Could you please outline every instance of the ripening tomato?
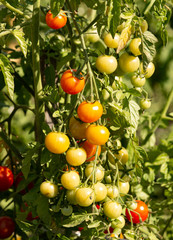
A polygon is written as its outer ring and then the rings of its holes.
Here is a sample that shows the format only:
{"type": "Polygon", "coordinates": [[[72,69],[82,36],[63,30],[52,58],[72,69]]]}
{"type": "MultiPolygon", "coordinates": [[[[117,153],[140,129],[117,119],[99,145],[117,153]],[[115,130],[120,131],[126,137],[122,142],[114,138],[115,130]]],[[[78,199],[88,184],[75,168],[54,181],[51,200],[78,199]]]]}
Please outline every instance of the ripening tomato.
{"type": "Polygon", "coordinates": [[[96,67],[99,72],[109,74],[113,73],[116,70],[117,66],[117,61],[115,57],[114,56],[102,55],[100,56],[96,59],[96,67]]]}
{"type": "Polygon", "coordinates": [[[130,187],[129,182],[124,182],[120,181],[118,187],[119,187],[119,191],[121,195],[122,196],[123,196],[129,192],[130,187]]]}
{"type": "MultiPolygon", "coordinates": [[[[128,159],[128,151],[124,148],[123,148],[119,150],[118,153],[119,154],[114,154],[114,156],[118,159],[120,163],[125,164],[127,163],[128,159]]],[[[108,158],[111,164],[115,165],[116,163],[116,161],[111,154],[108,154],[108,158]]]]}
{"type": "Polygon", "coordinates": [[[69,123],[69,134],[76,139],[80,139],[78,140],[85,139],[86,137],[86,130],[89,125],[89,123],[84,123],[80,121],[82,120],[80,120],[75,117],[71,117],[69,123]]]}
{"type": "Polygon", "coordinates": [[[103,113],[103,108],[100,102],[96,101],[94,102],[90,102],[84,101],[78,106],[77,111],[78,116],[83,122],[90,123],[97,121],[102,115],[103,113]]]}
{"type": "Polygon", "coordinates": [[[150,99],[142,99],[140,102],[140,104],[141,108],[145,110],[151,107],[151,103],[150,99]]]}
{"type": "Polygon", "coordinates": [[[112,201],[109,201],[105,202],[103,209],[105,215],[110,218],[113,219],[114,219],[120,216],[122,212],[122,207],[118,202],[112,201]]]}
{"type": "Polygon", "coordinates": [[[74,69],[72,70],[68,70],[64,72],[60,80],[60,84],[64,92],[66,92],[66,93],[74,95],[82,91],[84,87],[85,83],[85,79],[83,78],[81,73],[80,72],[79,77],[75,76],[74,73],[75,72],[77,71],[74,69]]]}
{"type": "Polygon", "coordinates": [[[143,63],[140,64],[141,73],[144,74],[144,75],[145,78],[149,78],[154,74],[155,70],[155,65],[151,62],[150,62],[147,67],[145,71],[144,72],[143,63]]]}
{"type": "Polygon", "coordinates": [[[41,183],[40,188],[40,192],[45,196],[49,198],[53,198],[57,196],[58,192],[58,186],[56,184],[46,181],[45,181],[41,183]]]}
{"type": "Polygon", "coordinates": [[[107,185],[107,195],[108,197],[113,199],[119,196],[119,191],[117,187],[118,186],[107,185]]]}
{"type": "Polygon", "coordinates": [[[13,220],[11,220],[13,219],[7,216],[1,216],[0,219],[0,239],[5,239],[11,236],[15,229],[15,224],[13,220]]]}
{"type": "Polygon", "coordinates": [[[94,177],[95,181],[101,181],[104,177],[104,171],[105,171],[103,167],[100,165],[99,165],[95,167],[95,172],[94,169],[94,165],[95,164],[91,163],[87,165],[85,169],[85,174],[88,179],[88,176],[91,181],[93,177],[94,174],[94,177]]]}
{"type": "Polygon", "coordinates": [[[119,58],[119,65],[122,71],[126,73],[134,72],[138,70],[140,63],[140,62],[139,58],[128,54],[127,52],[123,53],[119,58]]]}
{"type": "Polygon", "coordinates": [[[126,215],[127,219],[131,222],[130,216],[131,213],[132,221],[132,222],[136,224],[144,221],[148,218],[148,207],[143,201],[137,200],[136,199],[137,204],[137,208],[132,211],[130,211],[130,215],[128,210],[127,208],[126,211],[126,215]],[[140,219],[141,217],[141,221],[140,219]]]}
{"type": "Polygon", "coordinates": [[[76,189],[68,190],[67,189],[66,196],[66,197],[70,204],[76,205],[77,204],[75,196],[76,192],[78,188],[74,188],[76,189]]]}
{"type": "Polygon", "coordinates": [[[96,152],[97,151],[97,155],[99,156],[101,153],[101,146],[92,144],[87,140],[81,143],[82,148],[84,148],[87,154],[87,158],[86,162],[94,161],[95,160],[95,156],[96,152]],[[97,150],[97,146],[98,148],[98,152],[97,150]]]}
{"type": "Polygon", "coordinates": [[[129,45],[129,48],[132,53],[136,56],[141,55],[140,47],[141,43],[141,38],[136,38],[132,39],[129,45]]]}
{"type": "MultiPolygon", "coordinates": [[[[22,172],[19,172],[16,177],[15,180],[14,185],[15,183],[15,185],[16,190],[20,182],[25,181],[24,177],[22,172]]],[[[26,187],[26,188],[21,190],[19,193],[22,195],[26,194],[28,191],[34,187],[34,182],[30,182],[26,187]]]]}
{"type": "Polygon", "coordinates": [[[45,140],[45,145],[48,150],[53,153],[58,154],[64,153],[69,147],[70,143],[69,139],[64,133],[58,132],[51,132],[47,134],[45,140]]]}
{"type": "Polygon", "coordinates": [[[87,154],[84,148],[70,148],[66,153],[66,159],[69,164],[73,166],[79,166],[83,164],[85,162],[87,158],[87,154]]]}
{"type": "Polygon", "coordinates": [[[80,179],[79,174],[75,171],[68,171],[70,172],[65,172],[61,177],[61,183],[63,186],[65,188],[69,190],[72,190],[78,187],[80,183],[80,179]]]}
{"type": "Polygon", "coordinates": [[[146,81],[145,77],[144,77],[133,75],[131,79],[131,83],[132,83],[134,87],[140,87],[144,86],[146,81]]]}
{"type": "Polygon", "coordinates": [[[114,39],[110,33],[106,33],[108,34],[105,34],[104,39],[104,43],[105,43],[107,47],[112,48],[117,48],[118,46],[120,36],[117,32],[114,36],[114,39]]]}
{"type": "Polygon", "coordinates": [[[89,206],[94,202],[95,198],[93,189],[89,187],[82,187],[84,188],[79,188],[76,192],[75,196],[77,204],[81,206],[85,207],[89,206]]]}
{"type": "Polygon", "coordinates": [[[4,166],[0,166],[0,191],[5,191],[9,189],[13,184],[14,180],[14,177],[12,172],[9,168],[4,166]]]}
{"type": "Polygon", "coordinates": [[[87,128],[86,133],[87,140],[91,143],[95,145],[103,145],[108,141],[110,133],[108,129],[105,126],[101,125],[95,125],[93,124],[91,125],[87,128]]]}
{"type": "Polygon", "coordinates": [[[102,183],[101,182],[97,182],[97,183],[93,185],[95,197],[95,202],[99,202],[104,200],[106,198],[107,194],[107,190],[106,186],[102,183]]]}
{"type": "Polygon", "coordinates": [[[123,215],[121,215],[117,218],[116,219],[116,220],[111,222],[112,229],[113,228],[123,228],[125,225],[125,220],[123,215]]]}
{"type": "Polygon", "coordinates": [[[46,22],[49,27],[53,29],[59,29],[65,26],[67,21],[67,17],[64,11],[61,10],[59,14],[55,17],[53,17],[53,15],[50,10],[49,10],[46,15],[46,22]]]}

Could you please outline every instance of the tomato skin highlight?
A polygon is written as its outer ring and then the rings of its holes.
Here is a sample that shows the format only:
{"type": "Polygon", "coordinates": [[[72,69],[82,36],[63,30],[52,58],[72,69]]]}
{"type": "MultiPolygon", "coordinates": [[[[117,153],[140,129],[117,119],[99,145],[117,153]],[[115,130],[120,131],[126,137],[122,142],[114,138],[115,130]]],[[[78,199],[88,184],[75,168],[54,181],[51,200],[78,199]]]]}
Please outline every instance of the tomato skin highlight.
{"type": "Polygon", "coordinates": [[[87,128],[86,133],[87,140],[91,143],[95,145],[103,145],[108,141],[110,133],[108,129],[104,126],[100,125],[95,125],[93,124],[91,125],[87,128]]]}
{"type": "Polygon", "coordinates": [[[7,216],[1,216],[0,219],[0,239],[4,239],[9,237],[11,236],[15,229],[15,224],[13,220],[11,220],[13,219],[7,216]]]}
{"type": "Polygon", "coordinates": [[[77,78],[78,77],[73,76],[73,72],[77,72],[76,71],[75,69],[71,70],[68,70],[64,72],[60,80],[60,84],[64,92],[66,92],[66,93],[74,95],[82,91],[85,85],[85,80],[81,75],[81,79],[77,78]]]}
{"type": "Polygon", "coordinates": [[[0,166],[0,191],[5,191],[9,189],[13,184],[14,180],[14,177],[12,172],[9,168],[4,166],[0,166]]]}
{"type": "Polygon", "coordinates": [[[96,145],[92,144],[87,140],[82,143],[81,144],[82,148],[84,148],[87,154],[87,158],[86,162],[94,161],[95,159],[95,154],[98,146],[98,153],[97,151],[98,157],[101,153],[101,147],[100,145],[96,145]]]}
{"type": "MultiPolygon", "coordinates": [[[[136,223],[140,223],[140,220],[139,215],[140,215],[142,222],[146,220],[148,217],[148,212],[149,214],[148,207],[143,201],[137,200],[136,199],[137,204],[137,208],[134,209],[134,211],[130,211],[131,215],[132,215],[132,219],[133,223],[138,224],[136,223]]],[[[130,215],[128,211],[128,209],[126,209],[126,218],[129,219],[127,220],[131,222],[130,215]]]]}
{"type": "Polygon", "coordinates": [[[103,108],[100,102],[96,101],[92,103],[92,102],[83,101],[78,107],[77,109],[77,113],[80,120],[87,123],[92,123],[96,121],[102,116],[103,112],[103,108]]]}
{"type": "Polygon", "coordinates": [[[64,153],[69,147],[70,143],[69,139],[64,133],[58,132],[51,132],[47,134],[45,140],[45,145],[48,150],[53,153],[58,154],[64,153]]]}
{"type": "Polygon", "coordinates": [[[61,11],[60,12],[57,16],[53,18],[53,15],[50,10],[49,10],[46,15],[46,22],[49,27],[53,29],[59,29],[65,26],[67,21],[67,18],[65,12],[61,11]]]}

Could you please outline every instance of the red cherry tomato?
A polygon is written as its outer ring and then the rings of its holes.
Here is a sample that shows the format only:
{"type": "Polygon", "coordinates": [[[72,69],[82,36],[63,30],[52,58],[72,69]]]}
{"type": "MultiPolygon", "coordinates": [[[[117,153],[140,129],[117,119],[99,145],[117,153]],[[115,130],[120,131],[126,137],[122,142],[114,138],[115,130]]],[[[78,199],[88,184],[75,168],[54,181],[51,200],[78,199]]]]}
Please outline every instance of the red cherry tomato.
{"type": "Polygon", "coordinates": [[[4,166],[0,166],[0,191],[5,191],[9,189],[12,185],[14,180],[14,177],[12,172],[9,168],[4,166]]]}
{"type": "MultiPolygon", "coordinates": [[[[137,200],[136,199],[137,205],[137,207],[132,211],[130,211],[132,218],[133,223],[139,223],[141,222],[139,216],[141,217],[142,222],[146,220],[148,217],[148,207],[143,201],[137,200]]],[[[126,216],[129,221],[131,221],[129,212],[126,208],[126,216]]]]}
{"type": "Polygon", "coordinates": [[[49,10],[46,15],[46,22],[49,27],[53,29],[59,29],[65,26],[67,21],[67,18],[65,12],[61,11],[60,12],[57,16],[53,18],[53,15],[50,10],[49,10]]]}
{"type": "MultiPolygon", "coordinates": [[[[92,144],[87,140],[82,143],[81,144],[82,148],[84,148],[87,154],[87,158],[86,162],[94,161],[95,159],[95,154],[97,149],[97,145],[94,145],[92,144]]],[[[101,153],[101,146],[98,145],[98,157],[101,153]]]]}
{"type": "MultiPolygon", "coordinates": [[[[16,188],[17,188],[20,182],[23,181],[24,181],[24,177],[22,172],[19,172],[15,179],[15,183],[14,183],[16,188]]],[[[35,183],[31,182],[27,185],[26,189],[22,189],[19,193],[22,195],[26,194],[26,193],[34,187],[34,184],[35,183]]]]}
{"type": "MultiPolygon", "coordinates": [[[[80,78],[75,77],[73,73],[74,72],[76,72],[75,68],[74,70],[68,70],[64,72],[61,78],[60,83],[63,90],[65,92],[69,94],[72,94],[73,95],[78,93],[82,91],[84,87],[85,83],[85,79],[81,76],[80,78]]],[[[81,74],[80,72],[79,77],[81,74]]]]}
{"type": "Polygon", "coordinates": [[[15,224],[13,220],[11,220],[13,219],[7,216],[3,216],[1,217],[0,218],[0,239],[4,239],[10,237],[14,231],[15,229],[15,224]]]}
{"type": "Polygon", "coordinates": [[[77,112],[78,116],[83,122],[90,123],[97,121],[102,115],[103,113],[103,108],[101,104],[97,101],[93,102],[94,103],[85,101],[81,103],[78,107],[77,112]]]}

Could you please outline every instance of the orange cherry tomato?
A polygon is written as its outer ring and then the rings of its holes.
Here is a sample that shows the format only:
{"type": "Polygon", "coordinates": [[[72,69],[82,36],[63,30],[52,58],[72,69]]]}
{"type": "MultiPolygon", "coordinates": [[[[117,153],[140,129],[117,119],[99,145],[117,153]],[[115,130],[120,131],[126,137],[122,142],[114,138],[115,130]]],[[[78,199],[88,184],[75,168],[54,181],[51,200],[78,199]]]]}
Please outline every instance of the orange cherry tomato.
{"type": "Polygon", "coordinates": [[[96,101],[92,103],[90,102],[85,101],[83,102],[78,106],[77,113],[79,118],[84,122],[91,123],[96,121],[102,116],[103,112],[103,108],[101,104],[99,103],[101,102],[96,101]]]}
{"type": "Polygon", "coordinates": [[[67,17],[65,13],[66,12],[60,11],[60,13],[55,17],[53,17],[53,15],[50,10],[49,10],[46,15],[46,22],[49,27],[53,29],[59,29],[65,26],[67,21],[67,17]]]}
{"type": "MultiPolygon", "coordinates": [[[[97,149],[97,145],[95,145],[91,144],[87,139],[85,142],[81,143],[82,148],[84,148],[87,154],[87,158],[86,162],[94,161],[95,159],[95,154],[97,149]]],[[[98,146],[98,157],[101,153],[101,146],[98,146]]]]}
{"type": "Polygon", "coordinates": [[[65,92],[69,94],[72,94],[73,95],[78,93],[82,91],[84,87],[85,83],[85,79],[82,77],[81,73],[80,72],[79,76],[81,75],[81,77],[78,78],[74,76],[73,72],[77,72],[76,71],[75,69],[71,70],[68,70],[64,72],[61,78],[60,83],[63,90],[65,92]]]}
{"type": "Polygon", "coordinates": [[[108,129],[104,126],[100,125],[95,125],[93,124],[89,126],[86,131],[86,136],[88,141],[93,144],[98,145],[103,145],[108,141],[110,133],[108,129]]]}

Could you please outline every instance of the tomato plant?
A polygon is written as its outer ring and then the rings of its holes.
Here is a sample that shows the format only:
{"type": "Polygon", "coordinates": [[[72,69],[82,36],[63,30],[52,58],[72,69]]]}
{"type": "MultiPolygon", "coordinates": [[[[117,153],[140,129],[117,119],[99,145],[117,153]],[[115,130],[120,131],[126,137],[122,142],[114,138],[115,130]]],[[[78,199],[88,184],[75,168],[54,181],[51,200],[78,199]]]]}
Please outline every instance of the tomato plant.
{"type": "Polygon", "coordinates": [[[93,102],[89,102],[85,101],[83,102],[78,106],[77,111],[78,117],[79,117],[81,121],[88,123],[91,123],[96,121],[102,116],[103,112],[103,108],[100,102],[96,101],[92,103],[93,102]]]}
{"type": "Polygon", "coordinates": [[[113,73],[116,70],[117,66],[117,61],[115,57],[114,56],[102,55],[98,57],[96,61],[96,67],[99,72],[109,74],[113,73]]]}
{"type": "Polygon", "coordinates": [[[7,216],[1,216],[0,219],[0,239],[5,239],[11,236],[15,229],[15,224],[13,220],[11,220],[13,219],[7,216]]]}
{"type": "Polygon", "coordinates": [[[57,16],[53,17],[53,15],[50,10],[49,10],[46,15],[46,22],[49,27],[53,29],[59,29],[65,26],[67,21],[67,17],[64,11],[60,11],[60,12],[57,16]]]}
{"type": "Polygon", "coordinates": [[[67,70],[63,73],[61,78],[60,81],[61,86],[64,92],[65,92],[69,94],[76,94],[82,91],[84,87],[85,83],[85,81],[83,77],[82,76],[80,77],[81,74],[80,73],[78,78],[74,75],[76,71],[75,69],[71,70],[67,70]]]}
{"type": "Polygon", "coordinates": [[[8,168],[4,166],[0,166],[0,191],[5,191],[9,189],[13,184],[14,180],[14,177],[12,171],[8,168]]]}

